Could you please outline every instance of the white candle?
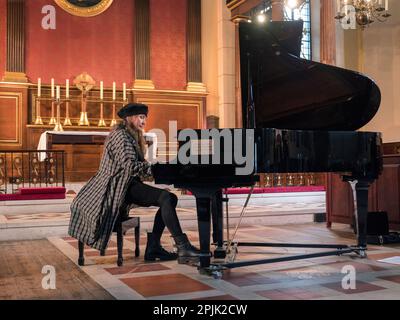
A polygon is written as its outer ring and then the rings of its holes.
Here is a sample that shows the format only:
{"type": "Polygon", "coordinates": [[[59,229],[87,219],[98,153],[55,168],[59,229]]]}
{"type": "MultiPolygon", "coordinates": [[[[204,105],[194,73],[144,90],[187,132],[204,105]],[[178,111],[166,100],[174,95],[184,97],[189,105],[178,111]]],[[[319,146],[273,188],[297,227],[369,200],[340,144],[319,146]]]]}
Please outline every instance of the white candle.
{"type": "Polygon", "coordinates": [[[60,98],[60,86],[57,86],[56,89],[56,99],[59,100],[60,98]]]}
{"type": "Polygon", "coordinates": [[[127,100],[126,99],[126,83],[123,83],[123,101],[127,100]]]}
{"type": "Polygon", "coordinates": [[[55,94],[54,89],[54,78],[52,78],[51,81],[51,98],[54,98],[54,92],[55,94]]]}
{"type": "Polygon", "coordinates": [[[104,87],[103,81],[100,81],[100,99],[103,100],[104,96],[104,91],[103,93],[104,87]]]}
{"type": "Polygon", "coordinates": [[[337,12],[341,12],[340,4],[340,0],[337,0],[337,12]]]}
{"type": "Polygon", "coordinates": [[[117,83],[113,82],[113,98],[112,96],[113,100],[116,100],[116,84],[117,83]]]}
{"type": "Polygon", "coordinates": [[[37,95],[39,97],[41,97],[41,78],[38,78],[38,82],[37,95]]]}
{"type": "Polygon", "coordinates": [[[385,0],[385,9],[387,12],[389,8],[388,5],[389,0],[385,0]]]}
{"type": "Polygon", "coordinates": [[[66,82],[66,99],[69,99],[69,79],[67,79],[66,82]]]}

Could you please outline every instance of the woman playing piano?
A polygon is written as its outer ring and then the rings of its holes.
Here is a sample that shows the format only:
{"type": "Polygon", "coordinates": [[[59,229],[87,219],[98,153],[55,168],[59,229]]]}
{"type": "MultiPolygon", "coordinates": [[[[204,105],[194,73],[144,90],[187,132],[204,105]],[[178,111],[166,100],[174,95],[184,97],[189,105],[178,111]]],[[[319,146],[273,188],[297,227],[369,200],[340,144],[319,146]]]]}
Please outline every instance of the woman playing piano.
{"type": "Polygon", "coordinates": [[[199,258],[199,250],[191,245],[186,235],[182,231],[176,212],[177,196],[165,190],[153,187],[142,182],[152,176],[151,164],[144,159],[146,145],[142,131],[146,123],[148,112],[148,107],[142,104],[132,103],[124,106],[117,114],[123,120],[112,130],[105,143],[103,155],[98,173],[83,187],[71,205],[71,217],[69,229],[69,234],[86,244],[99,250],[106,248],[115,223],[119,214],[122,222],[123,232],[130,228],[129,210],[132,205],[147,207],[154,206],[160,207],[155,216],[153,231],[149,234],[144,258],[146,261],[178,259],[178,263],[196,263],[199,258]],[[166,225],[175,242],[177,249],[177,253],[168,252],[160,245],[160,239],[166,225]]]}

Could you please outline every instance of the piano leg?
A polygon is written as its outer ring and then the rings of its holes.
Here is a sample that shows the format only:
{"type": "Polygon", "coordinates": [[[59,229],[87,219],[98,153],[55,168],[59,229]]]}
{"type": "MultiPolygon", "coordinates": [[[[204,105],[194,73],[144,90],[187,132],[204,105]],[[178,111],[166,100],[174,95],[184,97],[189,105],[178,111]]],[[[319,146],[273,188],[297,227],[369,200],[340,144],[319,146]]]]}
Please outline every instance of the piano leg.
{"type": "Polygon", "coordinates": [[[214,258],[220,259],[224,259],[226,256],[226,252],[223,246],[223,217],[222,194],[222,190],[218,190],[212,200],[212,209],[213,235],[213,241],[216,245],[216,248],[214,252],[214,258]]]}
{"type": "Polygon", "coordinates": [[[357,203],[356,225],[357,229],[358,245],[359,248],[364,248],[364,250],[360,249],[359,254],[362,258],[366,258],[367,241],[367,227],[368,205],[368,190],[370,185],[370,181],[357,181],[355,188],[357,203]]]}
{"type": "Polygon", "coordinates": [[[210,230],[211,208],[211,197],[196,197],[196,201],[198,220],[198,224],[200,247],[201,254],[200,259],[200,270],[206,268],[210,267],[210,230]]]}

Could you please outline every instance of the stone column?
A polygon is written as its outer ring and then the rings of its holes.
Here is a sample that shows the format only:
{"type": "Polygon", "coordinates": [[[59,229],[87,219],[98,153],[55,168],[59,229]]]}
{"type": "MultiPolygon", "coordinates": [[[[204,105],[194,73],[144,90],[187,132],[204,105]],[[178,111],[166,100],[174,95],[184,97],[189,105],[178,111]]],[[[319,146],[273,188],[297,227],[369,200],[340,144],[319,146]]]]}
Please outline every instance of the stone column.
{"type": "Polygon", "coordinates": [[[320,61],[325,64],[336,65],[336,21],[334,18],[336,14],[335,9],[335,4],[334,0],[325,0],[321,1],[320,14],[320,44],[321,48],[320,53],[320,61]]]}
{"type": "Polygon", "coordinates": [[[201,0],[187,0],[187,87],[187,91],[196,92],[207,92],[206,86],[202,82],[202,46],[201,39],[202,35],[201,33],[202,27],[201,23],[202,15],[202,11],[201,0]]]}
{"type": "Polygon", "coordinates": [[[240,95],[236,101],[236,93],[240,93],[240,80],[238,84],[236,75],[240,76],[240,69],[236,70],[235,28],[235,24],[231,20],[231,14],[224,1],[215,1],[217,6],[218,32],[218,70],[219,106],[220,124],[221,128],[231,128],[237,126],[242,128],[242,116],[240,95]]]}
{"type": "Polygon", "coordinates": [[[154,85],[151,79],[150,64],[150,5],[149,0],[135,0],[135,28],[134,32],[135,38],[135,78],[133,88],[138,89],[155,89],[154,85]]]}
{"type": "Polygon", "coordinates": [[[272,21],[283,21],[284,19],[284,0],[272,0],[272,21]]]}

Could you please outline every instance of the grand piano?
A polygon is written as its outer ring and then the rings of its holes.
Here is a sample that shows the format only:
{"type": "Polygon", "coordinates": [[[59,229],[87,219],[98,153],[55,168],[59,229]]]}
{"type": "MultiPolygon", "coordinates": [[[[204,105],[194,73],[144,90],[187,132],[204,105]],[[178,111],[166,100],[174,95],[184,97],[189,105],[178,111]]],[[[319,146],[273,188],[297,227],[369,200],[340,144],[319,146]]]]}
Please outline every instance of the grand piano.
{"type": "MultiPolygon", "coordinates": [[[[201,255],[199,269],[211,272],[244,266],[350,253],[365,257],[367,248],[366,233],[368,198],[368,188],[382,171],[382,141],[380,133],[356,131],[369,122],[378,110],[381,98],[379,87],[370,79],[359,73],[299,58],[303,22],[272,22],[265,26],[241,22],[239,29],[240,43],[242,101],[244,122],[242,129],[184,130],[179,132],[179,150],[181,156],[168,163],[156,163],[153,168],[155,183],[172,184],[176,187],[190,190],[196,198],[201,255]],[[253,186],[258,180],[258,173],[285,173],[332,172],[340,174],[344,181],[352,182],[357,203],[356,218],[357,242],[354,246],[342,245],[256,243],[257,246],[324,248],[328,251],[279,258],[250,261],[211,263],[210,242],[212,219],[213,229],[213,239],[216,246],[213,257],[222,258],[226,247],[222,234],[222,190],[229,187],[242,186],[253,186]],[[252,163],[251,171],[247,166],[252,163]]],[[[237,245],[252,245],[248,243],[237,243],[237,245]]]]}

